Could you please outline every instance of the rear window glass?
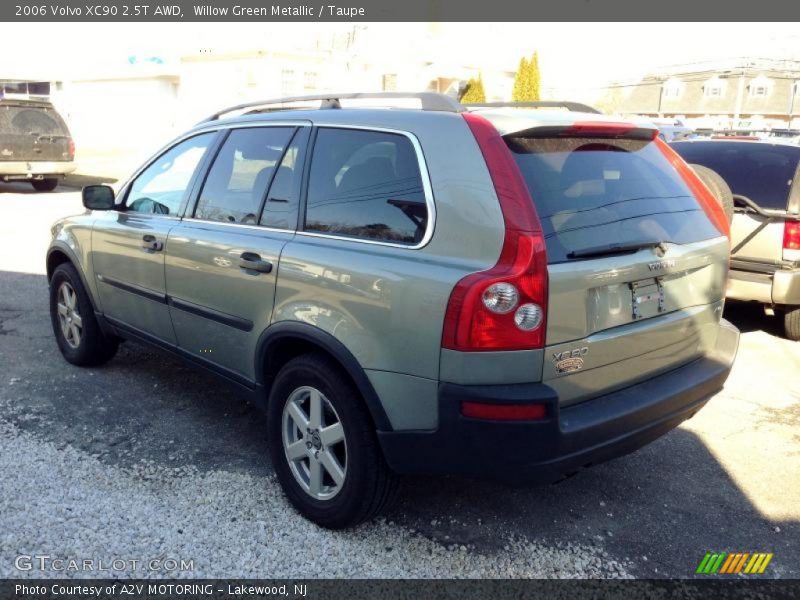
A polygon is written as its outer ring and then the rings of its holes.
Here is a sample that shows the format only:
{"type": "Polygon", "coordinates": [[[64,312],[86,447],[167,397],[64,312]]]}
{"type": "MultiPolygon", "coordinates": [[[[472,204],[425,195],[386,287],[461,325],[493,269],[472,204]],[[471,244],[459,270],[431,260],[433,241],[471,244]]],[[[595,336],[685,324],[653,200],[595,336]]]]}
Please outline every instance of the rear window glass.
{"type": "Polygon", "coordinates": [[[732,141],[682,142],[671,145],[687,162],[703,165],[719,173],[730,187],[733,193],[748,197],[764,208],[786,210],[791,186],[800,160],[800,148],[762,143],[752,143],[732,141]]]}
{"type": "Polygon", "coordinates": [[[586,138],[533,138],[508,136],[506,141],[522,173],[534,202],[544,230],[549,262],[562,262],[570,260],[570,252],[612,245],[645,242],[668,242],[682,244],[712,238],[719,235],[681,178],[653,143],[648,141],[586,138]]]}
{"type": "Polygon", "coordinates": [[[13,105],[0,105],[0,133],[23,134],[68,135],[66,128],[57,113],[53,110],[35,107],[29,107],[13,105]]]}

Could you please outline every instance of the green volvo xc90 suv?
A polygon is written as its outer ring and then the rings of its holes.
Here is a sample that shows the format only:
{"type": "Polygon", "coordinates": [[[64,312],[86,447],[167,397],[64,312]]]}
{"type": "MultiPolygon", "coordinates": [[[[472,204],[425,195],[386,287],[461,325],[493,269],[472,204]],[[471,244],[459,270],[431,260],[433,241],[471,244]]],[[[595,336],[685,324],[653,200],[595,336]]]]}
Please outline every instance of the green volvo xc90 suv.
{"type": "Polygon", "coordinates": [[[408,95],[419,106],[399,108],[402,93],[332,95],[250,103],[217,113],[163,148],[118,190],[93,185],[84,189],[85,214],[57,221],[47,259],[53,329],[63,356],[76,365],[97,365],[112,358],[122,338],[154,345],[207,369],[237,386],[266,411],[272,463],[287,496],[303,515],[328,528],[347,527],[375,515],[390,496],[398,473],[457,474],[517,482],[558,480],[586,467],[635,450],[689,419],[725,383],[737,350],[739,332],[722,318],[729,249],[727,221],[720,207],[692,170],[646,126],[619,122],[595,113],[531,107],[465,107],[447,97],[428,93],[408,95]]]}

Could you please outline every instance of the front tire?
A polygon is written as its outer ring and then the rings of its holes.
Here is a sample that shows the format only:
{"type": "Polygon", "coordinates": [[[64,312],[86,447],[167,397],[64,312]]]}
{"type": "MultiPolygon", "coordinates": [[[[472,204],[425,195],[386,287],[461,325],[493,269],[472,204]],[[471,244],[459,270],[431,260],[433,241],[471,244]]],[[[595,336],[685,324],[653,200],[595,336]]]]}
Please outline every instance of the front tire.
{"type": "Polygon", "coordinates": [[[378,443],[374,425],[358,392],[337,366],[324,356],[304,355],[292,360],[283,367],[274,381],[268,403],[268,441],[273,464],[278,478],[288,499],[301,514],[322,527],[338,529],[354,526],[375,516],[385,505],[394,489],[395,477],[386,464],[378,443]]]}
{"type": "Polygon", "coordinates": [[[43,192],[49,192],[55,190],[59,182],[58,178],[47,178],[39,180],[32,180],[31,183],[33,187],[36,191],[43,192]]]}
{"type": "Polygon", "coordinates": [[[78,366],[95,366],[105,363],[115,355],[118,345],[118,340],[103,333],[95,316],[91,301],[73,264],[63,263],[56,268],[50,281],[50,310],[52,326],[57,343],[62,354],[67,361],[78,366]]]}

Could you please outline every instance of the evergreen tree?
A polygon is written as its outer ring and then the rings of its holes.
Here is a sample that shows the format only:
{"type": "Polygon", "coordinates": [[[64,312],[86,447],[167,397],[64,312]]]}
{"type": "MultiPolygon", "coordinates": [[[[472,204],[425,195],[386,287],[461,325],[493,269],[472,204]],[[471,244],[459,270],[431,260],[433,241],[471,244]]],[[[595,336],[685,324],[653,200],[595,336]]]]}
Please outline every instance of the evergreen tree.
{"type": "Polygon", "coordinates": [[[514,79],[512,95],[512,100],[516,102],[525,100],[525,94],[526,82],[529,75],[528,60],[523,56],[520,60],[519,66],[514,79]]]}
{"type": "Polygon", "coordinates": [[[537,101],[540,100],[540,75],[538,59],[538,52],[534,52],[531,60],[528,65],[527,89],[527,100],[537,101]]]}
{"type": "Polygon", "coordinates": [[[479,74],[478,79],[472,78],[468,81],[463,94],[460,100],[465,103],[481,103],[486,102],[486,97],[481,75],[479,74]]]}

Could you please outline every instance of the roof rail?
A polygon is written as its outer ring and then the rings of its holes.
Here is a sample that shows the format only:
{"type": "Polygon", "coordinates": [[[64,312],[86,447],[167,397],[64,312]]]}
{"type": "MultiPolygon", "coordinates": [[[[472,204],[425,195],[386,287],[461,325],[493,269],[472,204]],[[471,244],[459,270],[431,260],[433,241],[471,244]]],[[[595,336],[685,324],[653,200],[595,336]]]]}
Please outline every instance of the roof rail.
{"type": "Polygon", "coordinates": [[[401,92],[379,92],[377,93],[353,93],[337,94],[335,93],[295,96],[249,102],[229,107],[215,113],[205,119],[201,123],[217,120],[226,114],[243,110],[251,109],[251,112],[257,112],[262,109],[266,112],[272,110],[286,110],[292,108],[281,105],[300,102],[320,101],[320,109],[341,109],[340,99],[419,99],[421,103],[421,108],[426,111],[463,112],[464,108],[456,99],[446,95],[432,92],[405,93],[401,92]]]}
{"type": "Polygon", "coordinates": [[[471,103],[463,104],[464,107],[471,108],[496,108],[501,107],[524,108],[564,108],[572,112],[584,112],[589,113],[602,114],[600,111],[588,105],[581,103],[569,101],[521,101],[517,102],[499,102],[471,103]]]}

